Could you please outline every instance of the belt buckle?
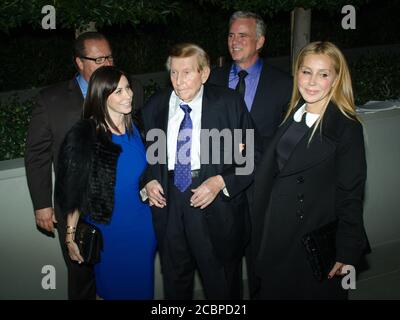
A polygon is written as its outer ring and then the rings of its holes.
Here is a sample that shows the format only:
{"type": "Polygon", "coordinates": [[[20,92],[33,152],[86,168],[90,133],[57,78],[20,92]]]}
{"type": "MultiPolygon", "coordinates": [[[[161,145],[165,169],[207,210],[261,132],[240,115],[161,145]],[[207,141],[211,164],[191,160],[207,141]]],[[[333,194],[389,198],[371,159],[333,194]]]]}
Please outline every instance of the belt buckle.
{"type": "Polygon", "coordinates": [[[192,170],[191,173],[191,177],[194,178],[198,178],[199,176],[200,170],[192,170]]]}
{"type": "MultiPolygon", "coordinates": [[[[196,170],[192,170],[191,173],[191,177],[194,178],[198,178],[200,174],[200,170],[198,169],[196,170]]],[[[174,177],[174,170],[170,170],[169,172],[168,170],[168,176],[173,177],[174,177]]]]}

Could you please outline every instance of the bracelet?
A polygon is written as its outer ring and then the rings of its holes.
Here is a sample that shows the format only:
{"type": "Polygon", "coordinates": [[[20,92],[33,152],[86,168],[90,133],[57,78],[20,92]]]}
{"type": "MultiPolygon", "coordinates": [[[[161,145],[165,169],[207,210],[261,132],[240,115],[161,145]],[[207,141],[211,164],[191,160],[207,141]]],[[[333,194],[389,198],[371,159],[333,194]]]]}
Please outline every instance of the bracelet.
{"type": "Polygon", "coordinates": [[[65,242],[66,246],[67,245],[75,241],[73,240],[68,240],[66,241],[65,242]]]}
{"type": "Polygon", "coordinates": [[[77,228],[72,226],[68,226],[66,227],[68,231],[68,229],[70,229],[74,230],[77,228]]]}
{"type": "Polygon", "coordinates": [[[66,234],[75,234],[77,232],[74,231],[70,231],[72,232],[66,232],[66,234]]]}

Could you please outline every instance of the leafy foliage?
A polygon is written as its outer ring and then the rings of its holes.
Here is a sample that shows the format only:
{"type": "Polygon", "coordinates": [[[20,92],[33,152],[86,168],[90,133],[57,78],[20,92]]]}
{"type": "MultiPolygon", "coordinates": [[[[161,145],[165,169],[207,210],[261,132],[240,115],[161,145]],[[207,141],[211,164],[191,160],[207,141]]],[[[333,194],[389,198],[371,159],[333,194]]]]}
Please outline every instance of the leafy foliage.
{"type": "Polygon", "coordinates": [[[345,5],[350,4],[356,7],[372,0],[355,0],[351,1],[347,0],[327,0],[323,1],[317,0],[246,0],[199,0],[200,3],[205,3],[209,2],[227,10],[232,10],[253,11],[262,14],[268,14],[271,16],[282,11],[290,11],[297,7],[301,7],[305,9],[321,9],[334,10],[342,7],[345,5]]]}
{"type": "Polygon", "coordinates": [[[41,13],[43,6],[51,4],[55,7],[57,25],[66,29],[75,29],[85,27],[92,21],[96,22],[97,27],[102,27],[107,25],[128,24],[136,25],[142,22],[165,22],[168,16],[180,13],[180,4],[176,1],[161,0],[141,1],[119,0],[120,1],[108,0],[55,0],[51,1],[47,0],[4,0],[0,12],[0,30],[8,32],[10,29],[15,28],[23,24],[27,24],[37,28],[41,28],[41,21],[45,15],[41,13]]]}
{"type": "MultiPolygon", "coordinates": [[[[0,161],[13,159],[23,157],[25,150],[25,145],[28,126],[31,118],[31,114],[36,104],[36,97],[23,101],[15,94],[6,99],[0,101],[0,161]]],[[[146,100],[161,87],[154,81],[151,81],[149,85],[144,87],[145,99],[146,100]]]]}
{"type": "Polygon", "coordinates": [[[30,120],[31,113],[35,103],[33,99],[23,102],[23,104],[15,94],[6,101],[0,103],[0,161],[5,160],[22,157],[24,156],[26,134],[28,125],[30,120]]]}
{"type": "Polygon", "coordinates": [[[352,79],[356,104],[361,105],[371,100],[380,101],[400,98],[400,80],[399,76],[400,72],[400,55],[390,54],[384,55],[375,55],[369,56],[365,55],[361,57],[355,62],[350,64],[350,68],[352,73],[352,79]]]}

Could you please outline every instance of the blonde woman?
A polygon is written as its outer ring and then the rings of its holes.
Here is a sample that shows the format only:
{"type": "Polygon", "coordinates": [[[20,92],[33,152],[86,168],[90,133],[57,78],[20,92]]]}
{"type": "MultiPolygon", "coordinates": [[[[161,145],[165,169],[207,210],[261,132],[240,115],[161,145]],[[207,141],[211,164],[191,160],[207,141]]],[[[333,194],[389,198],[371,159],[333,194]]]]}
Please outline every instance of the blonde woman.
{"type": "Polygon", "coordinates": [[[255,262],[259,284],[257,299],[347,299],[347,292],[341,287],[341,274],[346,265],[355,266],[364,252],[367,244],[363,223],[363,196],[366,177],[366,165],[363,134],[363,128],[356,116],[350,74],[344,56],[336,46],[329,42],[313,42],[302,49],[294,65],[294,85],[290,104],[285,118],[277,132],[265,147],[264,155],[257,169],[255,184],[255,196],[254,209],[257,216],[253,232],[253,249],[256,254],[255,262]],[[317,281],[302,241],[303,235],[337,220],[335,232],[335,256],[331,266],[322,276],[322,281],[317,281]]]}

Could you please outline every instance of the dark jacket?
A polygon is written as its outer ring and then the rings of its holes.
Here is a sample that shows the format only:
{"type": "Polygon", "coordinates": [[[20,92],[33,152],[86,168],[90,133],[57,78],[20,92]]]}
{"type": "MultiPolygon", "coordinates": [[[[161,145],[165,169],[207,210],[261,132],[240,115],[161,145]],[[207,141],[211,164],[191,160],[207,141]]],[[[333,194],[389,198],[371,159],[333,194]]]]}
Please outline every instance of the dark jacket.
{"type": "Polygon", "coordinates": [[[67,134],[60,148],[56,173],[55,192],[55,198],[63,215],[70,213],[77,209],[82,214],[88,215],[96,222],[106,223],[110,221],[114,206],[114,191],[116,179],[116,171],[117,163],[121,150],[120,146],[113,143],[108,135],[102,131],[96,132],[95,123],[91,120],[80,120],[71,129],[67,134]]]}
{"type": "MultiPolygon", "coordinates": [[[[226,197],[221,191],[213,202],[203,211],[206,219],[207,227],[217,257],[224,261],[231,261],[241,257],[247,236],[245,226],[247,215],[247,202],[243,191],[253,182],[254,173],[247,175],[235,175],[235,169],[240,166],[234,162],[232,164],[224,163],[224,153],[223,144],[221,144],[220,161],[216,164],[211,162],[212,146],[210,142],[208,164],[201,164],[199,179],[203,181],[215,175],[221,175],[225,182],[230,197],[226,197]]],[[[201,129],[214,129],[221,130],[226,129],[232,132],[236,129],[246,130],[255,128],[243,101],[238,94],[226,88],[205,84],[204,89],[202,106],[201,129]]],[[[166,133],[168,125],[169,101],[173,88],[168,88],[154,95],[143,109],[143,120],[146,133],[152,129],[157,128],[166,133]]],[[[141,178],[141,187],[145,186],[147,182],[156,179],[162,186],[164,190],[168,190],[168,164],[156,164],[148,166],[141,178]]],[[[153,219],[159,243],[162,242],[168,219],[168,211],[170,206],[159,208],[152,206],[153,219]]],[[[146,145],[149,147],[151,143],[146,145]]]]}
{"type": "MultiPolygon", "coordinates": [[[[261,278],[277,277],[291,283],[299,289],[303,279],[307,279],[302,267],[303,262],[305,271],[311,278],[311,274],[301,240],[302,235],[338,218],[336,241],[336,260],[345,264],[355,265],[365,251],[367,243],[363,222],[363,200],[366,177],[366,164],[362,124],[358,121],[346,118],[334,104],[329,103],[322,122],[322,133],[317,129],[309,145],[308,142],[312,128],[298,143],[283,168],[278,172],[276,161],[276,147],[281,137],[293,121],[293,114],[278,130],[267,146],[257,170],[255,181],[254,210],[256,216],[254,249],[257,254],[258,273],[261,278]]],[[[295,111],[302,105],[300,101],[295,111]]]]}
{"type": "MultiPolygon", "coordinates": [[[[286,110],[291,96],[292,86],[292,80],[290,75],[272,66],[266,61],[264,61],[254,99],[250,112],[250,114],[259,133],[263,137],[271,137],[276,130],[282,119],[282,116],[286,110]]],[[[229,79],[229,75],[231,68],[231,63],[222,67],[213,69],[208,82],[214,84],[228,87],[229,79]]]]}

